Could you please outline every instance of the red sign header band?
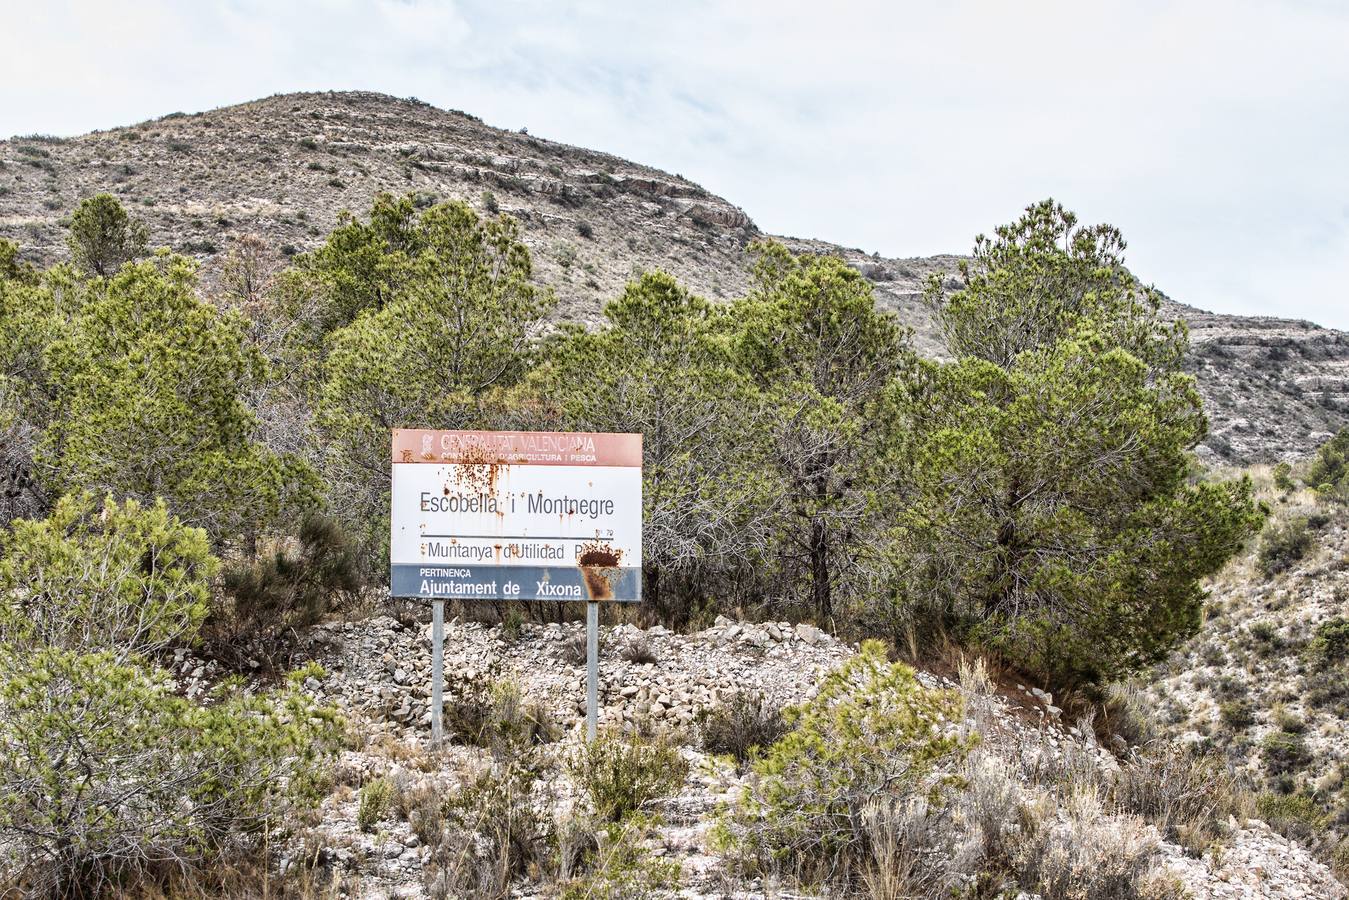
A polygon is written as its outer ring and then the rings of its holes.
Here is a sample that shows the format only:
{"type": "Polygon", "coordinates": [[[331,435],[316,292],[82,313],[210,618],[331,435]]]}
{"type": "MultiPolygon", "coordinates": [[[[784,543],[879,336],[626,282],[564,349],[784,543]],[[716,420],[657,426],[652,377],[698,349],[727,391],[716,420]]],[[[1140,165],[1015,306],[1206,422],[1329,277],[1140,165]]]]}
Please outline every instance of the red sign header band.
{"type": "Polygon", "coordinates": [[[393,432],[392,447],[392,463],[403,463],[494,465],[528,465],[640,467],[642,463],[642,434],[566,432],[518,432],[451,430],[400,429],[393,432]]]}

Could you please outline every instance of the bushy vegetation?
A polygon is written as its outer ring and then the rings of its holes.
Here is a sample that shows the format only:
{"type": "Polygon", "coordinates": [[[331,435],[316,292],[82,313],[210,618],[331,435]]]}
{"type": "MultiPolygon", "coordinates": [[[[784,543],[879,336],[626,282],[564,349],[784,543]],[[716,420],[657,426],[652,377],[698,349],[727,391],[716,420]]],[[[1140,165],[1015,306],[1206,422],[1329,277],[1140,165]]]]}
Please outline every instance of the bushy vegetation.
{"type": "Polygon", "coordinates": [[[1123,266],[1121,234],[1109,226],[1079,227],[1073,214],[1047,201],[988,238],[979,238],[956,291],[934,280],[928,296],[955,360],[945,364],[922,362],[913,377],[891,387],[892,414],[902,423],[889,447],[903,529],[895,548],[908,577],[892,586],[901,615],[928,608],[956,631],[1064,684],[1109,679],[1156,659],[1198,629],[1203,593],[1198,579],[1217,570],[1261,524],[1249,480],[1216,482],[1193,478],[1189,452],[1207,431],[1202,403],[1192,378],[1181,370],[1188,339],[1183,322],[1163,319],[1158,294],[1139,285],[1123,266]]]}
{"type": "Polygon", "coordinates": [[[1305,483],[1327,499],[1349,500],[1349,427],[1342,430],[1319,448],[1306,474],[1305,483]]]}
{"type": "Polygon", "coordinates": [[[973,742],[962,728],[963,706],[958,693],[922,687],[911,667],[888,662],[880,642],[867,641],[856,656],[826,677],[815,700],[786,712],[792,729],[753,764],[753,780],[739,820],[733,827],[741,851],[767,872],[784,868],[809,881],[832,881],[853,873],[875,851],[866,819],[875,811],[920,801],[938,804],[960,783],[956,770],[973,742]]]}
{"type": "Polygon", "coordinates": [[[769,747],[784,735],[788,726],[781,709],[769,702],[762,694],[739,691],[724,703],[708,712],[702,717],[701,726],[703,746],[708,753],[731,755],[740,765],[750,761],[756,753],[769,747]]]}
{"type": "Polygon", "coordinates": [[[750,786],[739,807],[721,826],[721,838],[737,860],[751,872],[845,896],[855,893],[886,900],[1030,894],[1063,900],[1104,897],[1160,900],[1185,896],[1176,883],[1158,873],[1159,835],[1201,854],[1227,838],[1227,820],[1255,812],[1234,775],[1220,760],[1184,751],[1137,750],[1111,771],[1096,762],[1097,748],[1086,733],[1050,752],[1030,740],[993,728],[978,742],[966,728],[984,718],[991,688],[986,676],[962,672],[962,694],[923,687],[905,667],[887,663],[877,647],[869,646],[820,696],[792,715],[796,728],[754,764],[750,786]]]}
{"type": "Polygon", "coordinates": [[[676,861],[654,857],[641,843],[645,837],[648,822],[638,817],[631,817],[623,821],[607,824],[600,830],[595,848],[582,861],[586,871],[579,877],[571,880],[563,886],[560,896],[564,900],[649,900],[668,896],[679,884],[680,864],[676,861]]]}
{"type": "MultiPolygon", "coordinates": [[[[215,295],[204,298],[194,260],[146,247],[147,232],[109,195],[98,195],[72,214],[69,262],[38,271],[0,241],[0,755],[0,837],[23,849],[24,880],[51,894],[136,882],[165,860],[187,867],[248,845],[262,826],[256,814],[303,795],[333,721],[292,687],[247,692],[230,680],[206,703],[179,696],[158,666],[162,653],[206,640],[276,645],[278,636],[314,623],[387,573],[389,429],[406,427],[637,431],[644,433],[644,593],[656,617],[676,627],[729,608],[806,619],[856,637],[947,634],[1056,685],[1094,685],[1151,664],[1199,628],[1202,583],[1262,525],[1249,483],[1199,475],[1191,451],[1207,432],[1194,382],[1180,371],[1188,336],[1124,267],[1121,235],[1045,202],[977,244],[956,288],[934,281],[927,297],[953,358],[920,361],[895,318],[876,309],[869,279],[840,259],[759,243],[748,295],[722,306],[695,296],[665,272],[636,275],[594,328],[548,323],[554,297],[538,284],[520,226],[485,194],[486,219],[464,203],[380,195],[365,220],[347,215],[314,252],[274,251],[247,235],[232,242],[215,295]]],[[[744,696],[702,722],[707,747],[751,763],[755,789],[738,834],[747,857],[825,882],[921,870],[895,835],[937,834],[969,771],[958,697],[925,687],[872,643],[788,719],[744,696]]],[[[555,731],[516,688],[500,682],[451,693],[450,730],[461,741],[490,749],[498,763],[418,826],[436,832],[433,891],[497,897],[513,878],[558,857],[557,825],[538,814],[535,752],[555,731]]],[[[641,807],[683,784],[684,758],[664,741],[611,734],[579,751],[569,767],[590,808],[571,891],[633,895],[665,883],[642,849],[641,807]]],[[[1048,898],[1085,890],[1079,858],[1050,852],[1063,835],[1043,822],[1013,848],[987,841],[1002,870],[1048,898]]],[[[1119,884],[1136,884],[1147,841],[1126,826],[1113,835],[1119,884]]],[[[1343,481],[1343,447],[1331,442],[1308,474],[1332,487],[1343,481]]],[[[1299,555],[1297,533],[1265,540],[1271,571],[1299,555]]],[[[391,802],[373,781],[361,797],[369,828],[391,802]]],[[[1328,631],[1314,652],[1337,659],[1338,637],[1328,631]]],[[[636,663],[652,656],[634,642],[625,652],[636,663]]]]}
{"type": "Polygon", "coordinates": [[[221,586],[225,602],[217,612],[223,623],[235,636],[272,641],[283,631],[316,624],[328,611],[354,599],[362,585],[356,555],[351,542],[335,522],[312,513],[304,519],[294,540],[282,542],[272,553],[226,567],[221,586]]]}
{"type": "Polygon", "coordinates": [[[674,744],[663,738],[648,738],[639,734],[610,730],[579,748],[569,762],[570,774],[588,800],[593,813],[603,822],[618,822],[639,811],[650,801],[671,795],[682,786],[688,772],[688,764],[674,744]]]}
{"type": "Polygon", "coordinates": [[[357,825],[363,831],[368,832],[373,831],[377,823],[385,818],[389,810],[393,792],[393,785],[388,777],[378,777],[367,782],[360,788],[357,816],[357,825]]]}
{"type": "Polygon", "coordinates": [[[557,845],[553,821],[534,797],[540,773],[535,756],[523,750],[478,773],[462,790],[444,801],[433,824],[429,842],[434,850],[426,871],[426,886],[431,897],[499,898],[507,895],[512,880],[547,866],[557,845]]]}
{"type": "Polygon", "coordinates": [[[107,193],[101,193],[82,202],[72,215],[67,243],[73,265],[95,276],[105,277],[113,275],[123,263],[144,256],[147,249],[148,231],[145,225],[131,218],[116,197],[107,193]]]}
{"type": "Polygon", "coordinates": [[[661,272],[637,276],[592,331],[565,325],[544,337],[552,296],[534,283],[530,254],[510,216],[481,219],[470,206],[380,195],[366,220],[347,216],[318,249],[295,257],[284,272],[252,238],[232,245],[217,307],[199,300],[192,261],[163,253],[143,262],[137,230],[110,196],[89,201],[77,216],[84,263],[35,272],[7,245],[0,280],[7,345],[0,353],[0,388],[17,401],[3,429],[28,435],[29,506],[81,489],[167,504],[173,516],[206,529],[215,550],[243,551],[230,576],[235,605],[276,623],[313,621],[321,561],[275,554],[321,509],[350,544],[360,578],[382,581],[387,546],[388,429],[399,427],[507,427],[636,431],[644,433],[644,595],[661,619],[678,626],[720,604],[813,619],[827,627],[897,636],[931,629],[987,648],[1060,685],[1096,682],[1145,666],[1198,628],[1202,577],[1214,571],[1261,523],[1248,483],[1195,478],[1190,452],[1206,431],[1198,394],[1180,366],[1188,341],[1182,324],[1162,318],[1159,298],[1128,275],[1117,230],[1084,226],[1050,201],[978,242],[956,290],[935,281],[928,298],[955,358],[946,364],[918,360],[894,318],[876,310],[868,279],[838,259],[760,243],[749,294],[725,307],[707,303],[661,272]]]}
{"type": "Polygon", "coordinates": [[[1314,533],[1306,516],[1298,516],[1271,526],[1262,536],[1258,557],[1258,566],[1265,577],[1272,577],[1289,569],[1304,557],[1314,546],[1314,533]]]}
{"type": "Polygon", "coordinates": [[[1315,660],[1322,666],[1333,666],[1349,661],[1349,621],[1340,615],[1318,624],[1309,648],[1315,660]]]}
{"type": "Polygon", "coordinates": [[[451,694],[445,710],[445,726],[450,740],[467,745],[486,748],[501,756],[529,746],[551,742],[559,736],[559,730],[541,703],[524,697],[516,681],[484,676],[471,679],[460,679],[458,684],[450,686],[451,694]]]}
{"type": "Polygon", "coordinates": [[[133,502],[96,504],[87,497],[66,496],[46,521],[19,521],[0,541],[0,841],[18,855],[18,883],[34,895],[89,896],[206,864],[248,846],[273,817],[284,816],[290,801],[305,801],[320,759],[334,738],[335,718],[294,688],[314,671],[298,673],[289,687],[268,695],[249,694],[226,682],[205,706],[179,697],[167,674],[155,666],[154,654],[173,643],[192,643],[207,609],[208,580],[216,567],[204,532],[173,519],[162,504],[146,509],[133,502]]]}

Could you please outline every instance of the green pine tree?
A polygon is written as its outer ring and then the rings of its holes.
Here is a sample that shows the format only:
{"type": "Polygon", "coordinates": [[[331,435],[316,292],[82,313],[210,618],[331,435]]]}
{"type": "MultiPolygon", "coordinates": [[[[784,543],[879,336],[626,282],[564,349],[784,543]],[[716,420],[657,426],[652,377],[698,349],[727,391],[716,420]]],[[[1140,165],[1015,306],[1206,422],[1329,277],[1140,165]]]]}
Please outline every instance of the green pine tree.
{"type": "Polygon", "coordinates": [[[1079,228],[1071,212],[1045,201],[989,239],[981,237],[954,293],[935,283],[928,296],[956,359],[947,363],[926,362],[893,395],[889,465],[896,473],[897,593],[902,611],[924,610],[1015,661],[1063,684],[1109,678],[1152,662],[1199,627],[1203,577],[1214,572],[1257,530],[1262,520],[1248,481],[1205,481],[1195,476],[1191,450],[1207,433],[1202,403],[1191,377],[1180,370],[1187,339],[1183,323],[1165,319],[1156,293],[1140,286],[1124,267],[1120,234],[1111,227],[1079,228]]]}

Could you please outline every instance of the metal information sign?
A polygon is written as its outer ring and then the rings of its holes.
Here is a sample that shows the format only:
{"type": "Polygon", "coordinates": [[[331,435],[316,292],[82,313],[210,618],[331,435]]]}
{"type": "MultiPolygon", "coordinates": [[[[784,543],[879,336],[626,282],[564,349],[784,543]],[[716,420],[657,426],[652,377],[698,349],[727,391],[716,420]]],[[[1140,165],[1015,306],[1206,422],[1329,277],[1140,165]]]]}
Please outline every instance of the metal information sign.
{"type": "Polygon", "coordinates": [[[638,602],[641,596],[642,435],[550,432],[439,431],[405,429],[392,432],[391,595],[433,600],[433,661],[432,740],[439,745],[443,651],[443,604],[445,600],[567,600],[588,602],[588,732],[593,738],[596,716],[598,604],[602,602],[638,602]]]}

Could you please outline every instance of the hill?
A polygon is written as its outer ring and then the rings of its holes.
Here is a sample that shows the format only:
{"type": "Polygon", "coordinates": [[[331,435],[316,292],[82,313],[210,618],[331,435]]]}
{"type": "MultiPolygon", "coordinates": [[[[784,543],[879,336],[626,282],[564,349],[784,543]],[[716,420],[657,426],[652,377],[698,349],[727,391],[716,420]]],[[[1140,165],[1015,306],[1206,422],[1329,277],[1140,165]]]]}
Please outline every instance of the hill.
{"type": "MultiPolygon", "coordinates": [[[[46,264],[64,256],[64,219],[82,198],[104,190],[114,193],[150,227],[151,241],[200,258],[208,287],[218,275],[220,257],[230,235],[255,232],[281,253],[290,256],[319,244],[344,210],[362,214],[377,192],[416,193],[428,202],[459,198],[487,211],[497,209],[520,219],[538,279],[556,289],[560,317],[590,322],[636,270],[666,269],[709,299],[730,299],[746,289],[749,261],[746,246],[764,235],[746,212],[685,178],[602,153],[499,129],[467,114],[373,92],[288,94],[196,114],[175,113],[136,125],[71,138],[19,137],[0,142],[0,235],[18,241],[29,258],[46,264]]],[[[1349,335],[1302,321],[1212,314],[1177,303],[1174,310],[1191,324],[1193,343],[1191,364],[1208,405],[1213,430],[1201,452],[1210,458],[1242,464],[1303,455],[1349,421],[1349,335]]],[[[873,280],[878,304],[895,311],[912,329],[918,350],[939,357],[944,350],[920,298],[927,277],[954,272],[959,256],[890,259],[812,239],[779,238],[795,249],[838,253],[873,280]]]]}

